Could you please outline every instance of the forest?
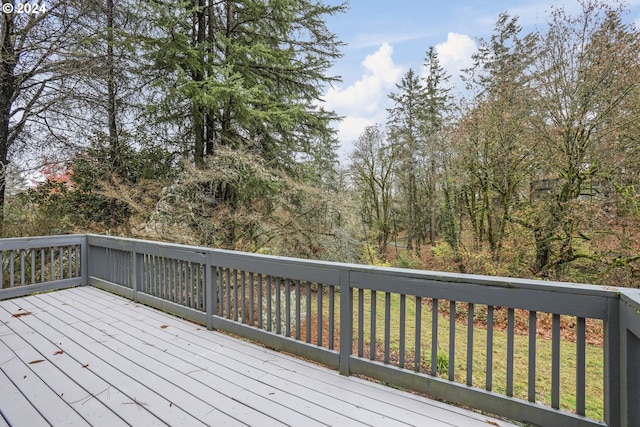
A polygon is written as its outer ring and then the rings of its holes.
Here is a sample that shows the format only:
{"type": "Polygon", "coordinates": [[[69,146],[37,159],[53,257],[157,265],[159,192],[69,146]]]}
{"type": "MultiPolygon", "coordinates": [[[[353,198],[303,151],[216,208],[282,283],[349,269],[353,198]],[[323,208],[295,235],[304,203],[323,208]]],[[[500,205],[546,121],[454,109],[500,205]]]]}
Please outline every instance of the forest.
{"type": "Polygon", "coordinates": [[[390,95],[386,122],[364,129],[347,159],[339,159],[335,126],[341,117],[323,108],[323,93],[341,78],[329,73],[345,44],[327,27],[326,18],[346,12],[349,4],[329,5],[320,0],[192,0],[167,3],[163,0],[50,0],[31,12],[0,14],[0,237],[94,232],[286,256],[389,266],[634,287],[640,287],[640,34],[623,3],[582,0],[577,15],[553,7],[543,28],[525,34],[516,15],[499,14],[490,38],[478,40],[472,66],[461,73],[466,88],[454,88],[433,47],[425,47],[423,70],[408,70],[390,95]]]}

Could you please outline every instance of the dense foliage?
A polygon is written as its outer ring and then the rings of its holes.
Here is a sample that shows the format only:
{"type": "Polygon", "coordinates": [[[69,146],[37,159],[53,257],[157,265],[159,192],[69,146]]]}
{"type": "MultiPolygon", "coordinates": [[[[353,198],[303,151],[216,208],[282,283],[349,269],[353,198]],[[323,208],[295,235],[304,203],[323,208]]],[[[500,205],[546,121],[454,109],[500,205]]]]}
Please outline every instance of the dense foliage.
{"type": "MultiPolygon", "coordinates": [[[[400,259],[410,255],[427,267],[491,274],[526,276],[636,286],[640,273],[640,218],[638,214],[638,133],[640,89],[640,32],[623,20],[625,10],[596,2],[583,2],[581,14],[569,17],[561,8],[552,11],[547,30],[524,35],[516,17],[500,14],[491,39],[481,40],[472,67],[465,71],[468,99],[452,103],[446,75],[439,71],[437,58],[430,49],[424,67],[431,71],[420,79],[411,69],[404,77],[396,93],[389,95],[394,104],[385,130],[376,129],[376,143],[364,157],[362,142],[353,151],[354,190],[360,194],[364,225],[383,243],[390,236],[402,237],[400,246],[408,251],[400,259]],[[392,212],[381,218],[368,214],[386,194],[385,203],[392,212]],[[433,249],[430,253],[419,252],[421,242],[430,242],[433,249]],[[370,158],[385,168],[367,167],[370,158]],[[384,183],[384,188],[362,184],[367,182],[384,183]],[[367,181],[361,179],[364,167],[368,170],[367,181]]],[[[380,259],[399,256],[383,244],[377,246],[380,259]]],[[[360,140],[371,140],[372,130],[365,130],[360,140]]]]}
{"type": "Polygon", "coordinates": [[[422,71],[408,70],[389,96],[388,122],[364,129],[349,156],[347,169],[338,168],[334,127],[337,116],[322,108],[325,88],[339,78],[328,74],[343,45],[326,26],[326,18],[347,8],[312,0],[189,0],[170,4],[156,1],[136,3],[127,0],[79,1],[55,0],[47,3],[48,13],[30,16],[3,14],[0,20],[0,184],[2,215],[0,234],[6,236],[84,231],[102,232],[276,254],[345,261],[394,264],[398,266],[636,286],[640,272],[640,32],[625,20],[625,7],[594,0],[583,0],[581,12],[573,17],[560,8],[552,9],[546,28],[524,35],[516,17],[501,13],[489,40],[479,39],[472,66],[464,72],[465,90],[454,91],[434,47],[427,48],[422,71]],[[41,160],[40,183],[26,186],[9,166],[18,159],[41,160]]]}

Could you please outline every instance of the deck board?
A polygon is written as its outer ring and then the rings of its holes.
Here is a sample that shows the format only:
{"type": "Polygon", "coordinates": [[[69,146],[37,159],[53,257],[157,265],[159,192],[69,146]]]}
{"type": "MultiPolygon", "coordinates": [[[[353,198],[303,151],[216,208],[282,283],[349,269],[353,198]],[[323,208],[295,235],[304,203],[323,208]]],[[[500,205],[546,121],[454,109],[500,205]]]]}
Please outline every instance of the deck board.
{"type": "Polygon", "coordinates": [[[312,426],[316,425],[357,426],[466,426],[511,425],[479,414],[353,377],[345,377],[332,370],[225,335],[91,287],[81,287],[0,302],[0,427],[6,419],[9,425],[199,425],[312,426]],[[28,311],[32,314],[12,317],[28,311]]]}

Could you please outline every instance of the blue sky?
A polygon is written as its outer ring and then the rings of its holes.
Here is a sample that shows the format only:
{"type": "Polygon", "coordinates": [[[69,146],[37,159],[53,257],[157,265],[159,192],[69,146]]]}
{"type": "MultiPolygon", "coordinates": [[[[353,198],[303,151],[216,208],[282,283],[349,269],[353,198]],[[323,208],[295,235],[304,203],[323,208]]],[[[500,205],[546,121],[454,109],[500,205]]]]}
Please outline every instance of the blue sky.
{"type": "MultiPolygon", "coordinates": [[[[345,117],[341,123],[336,124],[341,145],[340,156],[343,160],[351,150],[353,142],[366,126],[385,123],[389,92],[394,90],[402,75],[410,68],[420,73],[425,54],[430,45],[436,48],[442,65],[453,77],[453,82],[458,81],[459,70],[470,65],[471,56],[475,50],[478,38],[490,38],[498,15],[505,11],[519,17],[519,21],[526,31],[545,27],[549,11],[554,7],[563,6],[567,11],[576,13],[581,9],[577,0],[417,0],[350,0],[347,13],[329,18],[327,25],[346,45],[342,51],[344,56],[332,68],[331,73],[342,77],[342,83],[330,87],[324,97],[326,107],[345,117]]],[[[631,13],[626,19],[640,23],[640,0],[631,0],[626,2],[631,13]]],[[[329,4],[340,4],[340,0],[325,0],[329,4]]]]}

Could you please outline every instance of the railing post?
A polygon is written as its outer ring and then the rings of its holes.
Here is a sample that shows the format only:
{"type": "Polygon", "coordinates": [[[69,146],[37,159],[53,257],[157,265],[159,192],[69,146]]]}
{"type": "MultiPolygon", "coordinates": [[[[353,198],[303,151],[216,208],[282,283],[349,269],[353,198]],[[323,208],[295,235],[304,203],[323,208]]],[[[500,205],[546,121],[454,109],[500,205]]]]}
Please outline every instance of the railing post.
{"type": "Polygon", "coordinates": [[[81,242],[80,267],[81,281],[81,285],[84,286],[88,285],[89,280],[89,259],[88,255],[89,251],[88,244],[88,237],[85,233],[82,238],[81,242]]]}
{"type": "Polygon", "coordinates": [[[624,290],[620,302],[620,335],[621,339],[620,354],[620,364],[621,402],[620,407],[621,427],[630,427],[640,425],[640,389],[640,355],[640,291],[632,290],[624,290]]]}
{"type": "Polygon", "coordinates": [[[350,371],[349,360],[352,352],[353,332],[353,290],[350,281],[350,269],[340,269],[340,347],[339,358],[340,374],[347,376],[350,375],[350,371]]]}
{"type": "Polygon", "coordinates": [[[622,413],[623,421],[622,425],[626,427],[636,426],[640,421],[640,408],[638,404],[640,401],[640,372],[638,368],[640,365],[640,338],[625,328],[625,332],[627,336],[626,350],[626,363],[624,367],[626,371],[626,391],[625,395],[626,411],[622,413]]]}
{"type": "Polygon", "coordinates": [[[215,284],[213,275],[212,270],[213,260],[212,262],[213,253],[209,252],[206,257],[205,262],[205,299],[206,321],[206,326],[208,330],[213,330],[213,317],[214,309],[216,302],[216,295],[214,285],[215,284]]]}
{"type": "Polygon", "coordinates": [[[621,336],[622,334],[620,316],[620,302],[619,298],[608,298],[607,319],[605,322],[604,341],[604,413],[605,423],[609,426],[621,426],[621,361],[622,359],[620,346],[622,342],[621,336]]]}

